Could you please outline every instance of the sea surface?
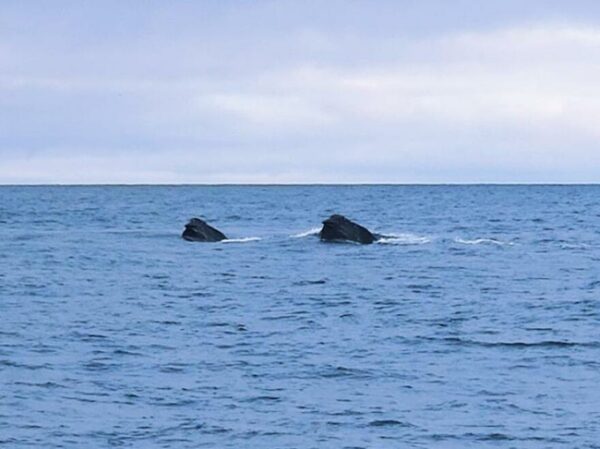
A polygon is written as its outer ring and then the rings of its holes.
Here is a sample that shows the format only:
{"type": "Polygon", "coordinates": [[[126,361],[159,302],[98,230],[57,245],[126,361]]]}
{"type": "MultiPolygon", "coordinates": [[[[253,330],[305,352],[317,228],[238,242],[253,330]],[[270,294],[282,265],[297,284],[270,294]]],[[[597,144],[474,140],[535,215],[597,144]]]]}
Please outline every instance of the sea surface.
{"type": "Polygon", "coordinates": [[[600,448],[600,186],[167,186],[13,187],[0,187],[0,447],[15,448],[483,448],[600,448]],[[315,234],[322,220],[337,212],[389,237],[372,245],[321,243],[315,234]],[[218,243],[190,243],[179,238],[186,221],[197,215],[223,231],[230,240],[218,243]]]}

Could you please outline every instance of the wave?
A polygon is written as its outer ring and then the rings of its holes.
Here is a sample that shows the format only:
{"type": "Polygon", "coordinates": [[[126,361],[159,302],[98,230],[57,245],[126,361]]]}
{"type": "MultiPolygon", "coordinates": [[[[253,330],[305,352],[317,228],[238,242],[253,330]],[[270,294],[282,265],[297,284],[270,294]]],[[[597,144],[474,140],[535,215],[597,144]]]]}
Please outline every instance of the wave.
{"type": "Polygon", "coordinates": [[[433,240],[431,238],[424,236],[419,236],[414,234],[408,233],[402,233],[398,234],[389,234],[383,235],[374,242],[380,244],[403,245],[420,245],[429,243],[433,240]]]}
{"type": "Polygon", "coordinates": [[[503,241],[491,238],[464,239],[460,238],[454,238],[454,242],[462,244],[471,245],[488,244],[492,244],[502,246],[506,245],[510,246],[514,245],[514,242],[508,241],[503,241]]]}
{"type": "Polygon", "coordinates": [[[316,227],[307,231],[292,235],[289,237],[296,238],[301,238],[316,235],[320,232],[321,228],[322,227],[316,227]]]}
{"type": "Polygon", "coordinates": [[[599,348],[600,342],[594,341],[576,341],[554,340],[530,341],[485,341],[465,339],[458,337],[445,337],[441,338],[429,337],[421,337],[418,339],[429,341],[442,342],[450,344],[469,346],[476,346],[494,348],[532,348],[536,347],[545,348],[558,348],[581,347],[599,348]]]}
{"type": "Polygon", "coordinates": [[[259,237],[248,237],[244,238],[238,238],[221,240],[220,243],[244,243],[258,241],[263,240],[259,237]]]}

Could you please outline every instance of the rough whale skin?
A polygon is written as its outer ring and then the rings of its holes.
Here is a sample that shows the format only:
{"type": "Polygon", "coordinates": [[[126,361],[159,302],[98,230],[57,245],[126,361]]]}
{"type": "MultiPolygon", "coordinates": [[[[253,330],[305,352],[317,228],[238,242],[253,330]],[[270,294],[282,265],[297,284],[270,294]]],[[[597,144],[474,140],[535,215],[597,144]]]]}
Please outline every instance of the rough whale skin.
{"type": "Polygon", "coordinates": [[[341,215],[335,214],[323,221],[323,227],[319,234],[321,241],[332,242],[351,241],[363,244],[370,244],[377,240],[378,236],[372,233],[364,227],[352,221],[341,215]]]}
{"type": "Polygon", "coordinates": [[[193,218],[185,225],[185,229],[181,235],[184,240],[196,242],[217,242],[228,238],[220,231],[209,225],[204,221],[198,218],[193,218]]]}

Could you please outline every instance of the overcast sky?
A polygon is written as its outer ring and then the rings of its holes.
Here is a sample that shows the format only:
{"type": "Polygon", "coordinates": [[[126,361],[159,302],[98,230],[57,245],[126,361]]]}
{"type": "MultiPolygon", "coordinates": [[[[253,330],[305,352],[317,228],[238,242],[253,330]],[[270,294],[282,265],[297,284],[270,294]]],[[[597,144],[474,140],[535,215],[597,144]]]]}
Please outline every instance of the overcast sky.
{"type": "Polygon", "coordinates": [[[477,0],[313,1],[59,1],[1,0],[0,5],[0,183],[230,183],[381,182],[404,183],[555,182],[600,182],[600,3],[596,1],[477,0]]]}

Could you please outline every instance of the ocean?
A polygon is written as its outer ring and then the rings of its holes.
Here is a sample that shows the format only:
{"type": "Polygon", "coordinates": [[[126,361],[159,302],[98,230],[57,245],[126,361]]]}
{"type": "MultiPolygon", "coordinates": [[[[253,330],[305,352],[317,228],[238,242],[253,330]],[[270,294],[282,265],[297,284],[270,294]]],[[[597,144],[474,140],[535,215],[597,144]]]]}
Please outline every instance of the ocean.
{"type": "Polygon", "coordinates": [[[0,446],[10,448],[457,448],[600,448],[600,186],[380,186],[0,186],[0,446]],[[336,212],[388,237],[371,245],[322,243],[315,234],[323,219],[336,212]],[[179,237],[190,217],[201,217],[230,237],[219,243],[189,243],[179,237]]]}

